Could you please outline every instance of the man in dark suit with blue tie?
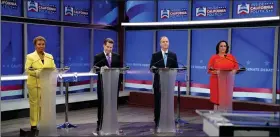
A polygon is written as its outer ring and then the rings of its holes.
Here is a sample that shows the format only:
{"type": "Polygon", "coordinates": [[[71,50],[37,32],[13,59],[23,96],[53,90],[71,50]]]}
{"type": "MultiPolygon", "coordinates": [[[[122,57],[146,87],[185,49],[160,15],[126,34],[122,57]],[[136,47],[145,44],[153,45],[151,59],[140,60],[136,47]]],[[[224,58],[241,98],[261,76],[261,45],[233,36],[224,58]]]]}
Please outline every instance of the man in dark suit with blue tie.
{"type": "MultiPolygon", "coordinates": [[[[101,68],[101,67],[116,68],[120,68],[121,66],[121,62],[120,55],[112,52],[114,41],[110,38],[106,38],[103,43],[103,45],[104,51],[94,56],[94,66],[101,68]]],[[[100,131],[102,127],[103,115],[103,107],[107,107],[105,106],[103,106],[103,99],[102,80],[102,76],[99,72],[101,71],[99,70],[101,69],[97,70],[98,76],[97,85],[97,89],[98,107],[98,116],[97,114],[98,119],[97,123],[97,127],[96,131],[98,132],[100,131]]],[[[119,82],[118,93],[119,93],[121,79],[119,82]]]]}
{"type": "MultiPolygon", "coordinates": [[[[167,37],[166,36],[162,36],[160,39],[160,43],[161,49],[160,51],[153,54],[152,57],[150,64],[150,68],[154,67],[159,68],[178,68],[177,58],[176,54],[168,50],[169,46],[169,41],[167,37]]],[[[155,128],[157,129],[158,127],[160,115],[160,107],[161,109],[160,102],[161,95],[160,92],[160,77],[158,73],[152,72],[155,73],[154,78],[153,84],[154,96],[154,116],[155,128]]],[[[163,105],[162,107],[164,107],[163,105]]]]}

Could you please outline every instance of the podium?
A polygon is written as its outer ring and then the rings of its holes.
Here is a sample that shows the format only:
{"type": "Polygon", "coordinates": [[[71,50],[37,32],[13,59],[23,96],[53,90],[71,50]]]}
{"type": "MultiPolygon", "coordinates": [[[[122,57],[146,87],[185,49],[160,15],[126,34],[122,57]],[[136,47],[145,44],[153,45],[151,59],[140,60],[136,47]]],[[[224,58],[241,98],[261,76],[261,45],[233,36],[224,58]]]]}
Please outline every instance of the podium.
{"type": "Polygon", "coordinates": [[[99,135],[119,135],[119,129],[117,113],[117,106],[118,90],[119,74],[123,73],[130,68],[127,67],[125,68],[102,68],[100,69],[100,73],[102,76],[102,80],[103,100],[103,118],[102,127],[99,133],[101,134],[99,135]]]}
{"type": "Polygon", "coordinates": [[[177,72],[178,71],[182,70],[186,70],[186,68],[152,68],[152,70],[159,74],[160,80],[160,86],[161,98],[161,102],[160,117],[158,130],[157,132],[161,133],[176,132],[175,120],[174,113],[174,89],[176,80],[177,72]]]}
{"type": "Polygon", "coordinates": [[[236,70],[236,73],[233,72],[233,70],[222,70],[224,69],[217,70],[218,72],[218,88],[219,104],[218,111],[232,111],[233,107],[232,108],[233,92],[234,86],[235,74],[237,74],[242,71],[245,71],[245,68],[241,68],[243,69],[236,70]]]}
{"type": "Polygon", "coordinates": [[[57,79],[58,75],[64,73],[70,69],[68,68],[56,68],[58,69],[52,68],[44,68],[40,70],[39,78],[41,87],[41,100],[40,104],[41,108],[41,117],[38,125],[39,131],[39,136],[57,136],[56,121],[56,95],[57,79]]]}

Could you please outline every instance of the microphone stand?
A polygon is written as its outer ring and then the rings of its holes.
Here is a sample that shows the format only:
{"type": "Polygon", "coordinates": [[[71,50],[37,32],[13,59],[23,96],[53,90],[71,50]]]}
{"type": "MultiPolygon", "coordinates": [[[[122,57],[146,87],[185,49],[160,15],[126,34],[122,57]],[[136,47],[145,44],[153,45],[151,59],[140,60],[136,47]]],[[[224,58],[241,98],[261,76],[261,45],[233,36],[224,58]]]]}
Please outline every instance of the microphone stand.
{"type": "MultiPolygon", "coordinates": [[[[63,81],[63,85],[65,88],[65,122],[62,124],[57,126],[57,129],[66,129],[73,128],[77,128],[77,126],[72,124],[68,121],[68,117],[69,105],[69,81],[63,81]]],[[[78,77],[76,76],[75,76],[76,78],[78,77]]],[[[61,78],[62,80],[62,77],[61,78]]]]}

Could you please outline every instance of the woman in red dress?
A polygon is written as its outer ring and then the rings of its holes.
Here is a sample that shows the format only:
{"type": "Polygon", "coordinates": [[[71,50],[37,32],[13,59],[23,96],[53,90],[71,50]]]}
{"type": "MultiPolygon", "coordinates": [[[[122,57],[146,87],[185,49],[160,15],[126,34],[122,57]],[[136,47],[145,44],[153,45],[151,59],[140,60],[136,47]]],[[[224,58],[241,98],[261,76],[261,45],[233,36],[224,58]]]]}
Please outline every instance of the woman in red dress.
{"type": "Polygon", "coordinates": [[[236,73],[239,67],[238,68],[238,64],[234,56],[230,54],[228,54],[229,48],[229,46],[227,42],[225,41],[221,41],[217,44],[216,49],[216,54],[211,57],[209,62],[208,65],[208,74],[210,74],[210,100],[214,105],[214,109],[217,110],[219,103],[218,84],[218,78],[217,74],[219,74],[219,69],[232,69],[234,74],[235,73],[236,73]]]}

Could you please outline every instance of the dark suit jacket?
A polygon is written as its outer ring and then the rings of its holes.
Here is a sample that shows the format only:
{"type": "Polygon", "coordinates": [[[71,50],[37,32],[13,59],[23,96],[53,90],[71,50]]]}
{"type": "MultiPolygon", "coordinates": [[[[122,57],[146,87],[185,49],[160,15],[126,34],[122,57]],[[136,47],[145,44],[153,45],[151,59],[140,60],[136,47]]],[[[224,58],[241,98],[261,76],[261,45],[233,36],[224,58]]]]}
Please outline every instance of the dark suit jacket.
{"type": "MultiPolygon", "coordinates": [[[[158,68],[165,68],[164,61],[162,53],[162,51],[161,51],[154,53],[152,56],[152,58],[150,64],[150,69],[153,65],[154,66],[158,68]]],[[[176,54],[170,51],[168,51],[167,65],[165,66],[168,68],[178,68],[177,58],[176,54]]],[[[153,87],[155,91],[159,90],[159,74],[155,73],[153,85],[153,87]]]]}
{"type": "MultiPolygon", "coordinates": [[[[96,55],[95,54],[94,61],[94,66],[96,66],[100,67],[100,68],[104,66],[108,66],[109,67],[106,57],[103,51],[102,53],[100,53],[96,55]]],[[[121,64],[120,55],[116,53],[112,53],[111,62],[111,68],[120,68],[121,66],[121,64]]],[[[98,75],[97,86],[97,91],[102,91],[101,81],[102,77],[101,79],[101,73],[100,75],[99,70],[97,70],[98,75]]],[[[121,81],[119,79],[119,87],[121,81]]]]}

